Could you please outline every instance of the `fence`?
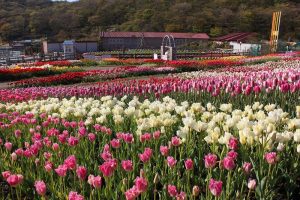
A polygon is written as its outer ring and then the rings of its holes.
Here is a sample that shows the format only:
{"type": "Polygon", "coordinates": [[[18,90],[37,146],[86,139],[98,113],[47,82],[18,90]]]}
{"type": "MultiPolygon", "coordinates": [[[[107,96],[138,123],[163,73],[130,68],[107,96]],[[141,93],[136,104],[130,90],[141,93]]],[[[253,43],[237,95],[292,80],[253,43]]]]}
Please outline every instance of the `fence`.
{"type": "Polygon", "coordinates": [[[26,63],[40,61],[47,61],[64,60],[69,59],[68,57],[63,54],[60,54],[55,53],[51,54],[41,55],[28,56],[24,56],[8,57],[4,57],[0,58],[0,65],[8,65],[20,63],[26,63]]]}
{"type": "MultiPolygon", "coordinates": [[[[190,59],[194,58],[205,59],[214,59],[231,56],[239,56],[244,55],[242,56],[247,56],[251,55],[251,52],[235,52],[237,53],[229,52],[193,52],[189,53],[177,53],[176,55],[177,59],[190,59]]],[[[151,59],[153,58],[153,54],[145,53],[132,53],[128,54],[124,53],[120,53],[116,54],[111,54],[111,57],[121,59],[131,59],[129,58],[138,59],[151,59]]],[[[160,58],[160,55],[158,55],[158,58],[160,58]]]]}

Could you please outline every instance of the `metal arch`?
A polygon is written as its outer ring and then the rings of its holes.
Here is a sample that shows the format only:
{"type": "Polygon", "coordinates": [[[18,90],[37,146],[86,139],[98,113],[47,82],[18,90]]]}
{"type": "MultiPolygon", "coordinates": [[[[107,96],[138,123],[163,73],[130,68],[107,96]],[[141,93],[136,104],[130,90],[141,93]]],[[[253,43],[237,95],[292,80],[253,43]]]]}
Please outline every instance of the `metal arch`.
{"type": "Polygon", "coordinates": [[[166,46],[165,40],[167,40],[168,44],[170,44],[170,36],[169,35],[165,35],[162,42],[162,46],[166,46]]]}
{"type": "Polygon", "coordinates": [[[162,42],[162,46],[167,46],[176,48],[175,47],[175,40],[173,36],[174,35],[165,35],[162,42]]]}
{"type": "Polygon", "coordinates": [[[176,48],[174,47],[176,47],[175,44],[175,40],[173,36],[174,35],[170,35],[170,38],[172,43],[172,47],[176,48]]]}

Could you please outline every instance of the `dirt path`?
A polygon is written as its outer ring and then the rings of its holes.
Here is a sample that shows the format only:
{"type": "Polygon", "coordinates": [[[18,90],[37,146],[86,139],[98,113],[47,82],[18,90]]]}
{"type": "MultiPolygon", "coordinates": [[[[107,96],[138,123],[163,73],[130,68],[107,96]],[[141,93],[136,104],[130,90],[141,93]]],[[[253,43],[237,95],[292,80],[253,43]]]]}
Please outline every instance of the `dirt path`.
{"type": "Polygon", "coordinates": [[[7,84],[10,82],[1,82],[0,85],[0,89],[6,89],[11,88],[11,86],[7,84]]]}

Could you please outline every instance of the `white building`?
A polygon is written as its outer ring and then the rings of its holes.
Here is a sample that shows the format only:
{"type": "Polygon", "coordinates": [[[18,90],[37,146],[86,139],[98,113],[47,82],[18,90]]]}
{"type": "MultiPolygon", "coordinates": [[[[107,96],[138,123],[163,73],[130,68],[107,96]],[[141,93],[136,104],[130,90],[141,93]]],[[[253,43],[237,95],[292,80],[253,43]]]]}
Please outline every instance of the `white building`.
{"type": "Polygon", "coordinates": [[[234,53],[245,52],[259,52],[261,48],[261,45],[259,44],[254,44],[238,42],[230,42],[229,45],[232,46],[233,50],[234,53]]]}

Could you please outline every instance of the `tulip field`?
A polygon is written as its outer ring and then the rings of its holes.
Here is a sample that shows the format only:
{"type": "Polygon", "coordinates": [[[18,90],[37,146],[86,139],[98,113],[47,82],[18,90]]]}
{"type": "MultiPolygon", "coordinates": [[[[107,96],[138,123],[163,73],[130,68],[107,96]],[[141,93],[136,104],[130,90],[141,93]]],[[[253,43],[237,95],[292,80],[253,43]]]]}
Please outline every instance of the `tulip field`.
{"type": "MultiPolygon", "coordinates": [[[[11,88],[0,89],[0,198],[17,200],[34,199],[54,200],[58,199],[79,200],[113,199],[118,200],[172,200],[182,200],[197,199],[205,200],[260,199],[268,200],[279,199],[300,199],[300,53],[291,54],[275,54],[257,57],[236,57],[219,60],[194,61],[188,60],[171,61],[131,60],[106,60],[111,63],[118,63],[119,67],[107,70],[84,70],[78,65],[71,66],[70,62],[50,63],[56,66],[47,69],[65,68],[79,71],[66,71],[49,76],[21,78],[11,84],[11,88]],[[158,74],[165,76],[139,79],[134,77],[158,74]],[[84,85],[72,85],[72,83],[90,82],[84,85]]],[[[20,73],[44,70],[44,63],[37,63],[29,69],[3,69],[0,73],[20,73]]]]}

